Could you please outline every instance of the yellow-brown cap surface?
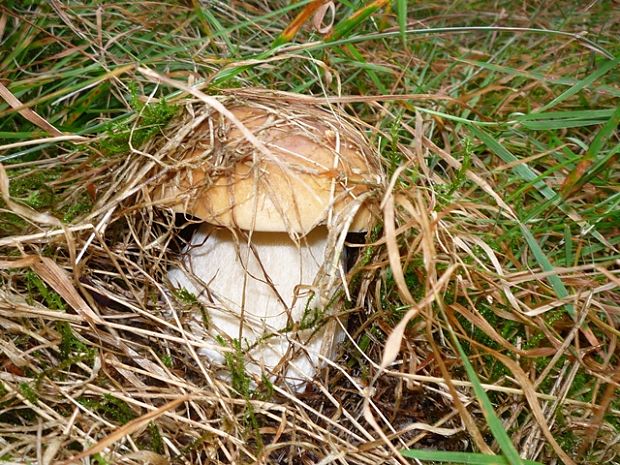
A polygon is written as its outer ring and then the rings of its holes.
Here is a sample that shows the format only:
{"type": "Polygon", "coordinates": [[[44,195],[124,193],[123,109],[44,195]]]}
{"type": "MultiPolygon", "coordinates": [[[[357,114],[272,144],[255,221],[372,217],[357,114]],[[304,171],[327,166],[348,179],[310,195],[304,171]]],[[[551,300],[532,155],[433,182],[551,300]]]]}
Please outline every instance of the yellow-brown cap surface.
{"type": "Polygon", "coordinates": [[[212,117],[195,131],[203,132],[210,141],[208,152],[209,163],[202,167],[184,168],[160,190],[158,197],[165,198],[177,212],[183,212],[213,224],[246,230],[284,232],[305,234],[320,224],[330,224],[334,216],[341,218],[351,216],[350,231],[365,231],[370,223],[370,213],[363,199],[364,194],[381,181],[379,164],[369,156],[371,152],[364,137],[347,122],[342,121],[325,110],[314,111],[309,118],[305,112],[282,115],[274,107],[242,105],[230,108],[234,117],[250,131],[259,142],[250,141],[233,122],[219,115],[212,117]],[[213,175],[217,170],[217,160],[223,161],[218,174],[213,175]]]}

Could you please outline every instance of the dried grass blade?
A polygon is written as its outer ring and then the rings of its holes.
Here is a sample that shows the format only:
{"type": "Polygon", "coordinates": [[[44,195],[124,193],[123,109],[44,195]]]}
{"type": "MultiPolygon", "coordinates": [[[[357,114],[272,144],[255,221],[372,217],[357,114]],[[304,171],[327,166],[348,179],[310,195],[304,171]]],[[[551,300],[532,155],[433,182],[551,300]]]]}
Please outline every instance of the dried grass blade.
{"type": "Polygon", "coordinates": [[[374,417],[370,408],[369,397],[370,396],[366,395],[364,401],[363,410],[363,414],[364,418],[373,428],[378,434],[381,438],[387,447],[392,450],[395,454],[395,459],[404,464],[407,465],[407,463],[401,456],[396,448],[385,434],[379,425],[374,417]]]}
{"type": "Polygon", "coordinates": [[[278,163],[278,159],[273,154],[243,123],[239,121],[235,115],[223,105],[220,101],[213,97],[205,94],[194,87],[188,86],[181,82],[172,79],[148,68],[139,67],[138,71],[150,79],[161,82],[181,90],[199,99],[222,115],[226,117],[261,154],[274,163],[278,163]]]}
{"type": "Polygon", "coordinates": [[[323,0],[314,0],[309,4],[304,7],[304,8],[282,32],[275,40],[272,45],[273,49],[292,40],[301,28],[311,16],[329,1],[323,0]]]}
{"type": "Polygon", "coordinates": [[[604,424],[604,417],[608,412],[613,401],[616,400],[616,393],[617,387],[620,382],[620,371],[617,367],[614,371],[615,374],[610,383],[608,383],[602,396],[599,407],[595,411],[593,418],[591,420],[584,439],[578,451],[578,455],[586,454],[589,448],[595,440],[597,434],[604,424]]]}
{"type": "Polygon", "coordinates": [[[385,199],[383,208],[384,212],[384,218],[385,238],[390,266],[400,295],[404,302],[411,305],[415,305],[415,301],[408,288],[404,276],[397,239],[395,225],[394,197],[390,191],[385,199]]]}
{"type": "Polygon", "coordinates": [[[33,263],[32,267],[35,272],[67,302],[77,313],[81,315],[88,321],[100,324],[104,322],[89,306],[84,299],[80,296],[64,270],[52,260],[47,257],[37,257],[40,259],[33,263]]]}
{"type": "Polygon", "coordinates": [[[314,27],[318,32],[322,34],[326,34],[330,32],[332,28],[335,19],[336,11],[335,3],[332,1],[327,1],[317,10],[313,17],[312,23],[314,27]],[[331,13],[331,19],[329,23],[323,26],[323,22],[328,11],[331,13]]]}
{"type": "Polygon", "coordinates": [[[385,368],[394,362],[400,350],[401,341],[408,322],[417,315],[420,310],[424,307],[431,304],[436,298],[439,292],[452,275],[459,265],[453,264],[443,273],[434,286],[423,300],[410,309],[395,327],[387,338],[381,364],[381,368],[385,368]]]}
{"type": "Polygon", "coordinates": [[[4,35],[5,30],[7,22],[7,17],[6,13],[3,13],[0,17],[0,41],[1,41],[4,35]]]}
{"type": "Polygon", "coordinates": [[[48,257],[32,256],[28,255],[13,261],[0,261],[0,269],[12,269],[26,267],[30,267],[56,292],[81,316],[87,321],[93,324],[100,324],[104,322],[89,306],[78,293],[64,270],[52,260],[48,257]]]}
{"type": "Polygon", "coordinates": [[[61,136],[64,134],[57,129],[33,110],[24,106],[20,100],[6,87],[0,82],[0,96],[14,109],[21,115],[33,124],[54,136],[61,136]]]}
{"type": "Polygon", "coordinates": [[[506,350],[523,356],[529,357],[538,356],[536,357],[547,356],[551,356],[555,354],[557,349],[554,347],[542,347],[531,349],[522,349],[512,344],[507,340],[484,318],[475,311],[471,311],[465,306],[458,303],[453,303],[449,305],[449,307],[463,316],[471,323],[480,328],[483,332],[506,350]]]}
{"type": "Polygon", "coordinates": [[[67,460],[60,462],[59,465],[67,465],[75,463],[84,458],[91,456],[102,451],[119,440],[123,437],[132,433],[140,429],[153,420],[163,415],[168,411],[173,409],[180,404],[190,399],[190,396],[185,395],[166,404],[144,415],[129,422],[123,426],[117,429],[90,448],[75,456],[67,460]]]}
{"type": "MultiPolygon", "coordinates": [[[[89,140],[87,138],[82,136],[74,135],[61,135],[59,136],[27,140],[22,141],[3,145],[0,146],[0,151],[8,150],[10,149],[24,147],[41,144],[46,144],[58,142],[69,141],[77,141],[81,142],[89,140]]],[[[1,157],[0,161],[2,161],[1,157]]]]}
{"type": "Polygon", "coordinates": [[[28,207],[12,201],[10,196],[9,185],[9,180],[3,165],[0,162],[0,196],[10,210],[14,213],[22,216],[36,223],[63,227],[62,223],[56,218],[48,214],[38,212],[28,207]]]}
{"type": "MultiPolygon", "coordinates": [[[[487,349],[492,355],[509,368],[521,386],[530,407],[533,415],[536,419],[543,434],[555,452],[566,465],[577,465],[561,447],[557,442],[552,433],[546,420],[543,412],[538,402],[537,395],[527,375],[517,363],[504,355],[491,349],[487,349]]],[[[486,394],[480,385],[480,389],[488,401],[486,394]]],[[[459,345],[459,350],[462,350],[459,345]]]]}

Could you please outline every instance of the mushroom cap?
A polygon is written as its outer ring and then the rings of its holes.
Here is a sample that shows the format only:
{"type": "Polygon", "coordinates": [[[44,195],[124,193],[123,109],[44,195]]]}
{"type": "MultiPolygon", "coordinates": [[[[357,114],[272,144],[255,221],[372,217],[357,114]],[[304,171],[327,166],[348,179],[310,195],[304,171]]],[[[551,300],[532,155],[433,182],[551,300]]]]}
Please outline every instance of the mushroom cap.
{"type": "Polygon", "coordinates": [[[173,199],[173,210],[197,217],[209,223],[226,227],[254,231],[267,231],[306,234],[318,225],[351,220],[349,231],[367,231],[372,218],[363,194],[380,182],[380,167],[369,155],[370,150],[363,135],[347,122],[322,109],[318,119],[316,110],[309,119],[304,113],[283,115],[276,107],[243,105],[229,108],[235,118],[247,128],[260,143],[251,142],[230,120],[220,116],[211,119],[195,130],[209,135],[208,164],[179,171],[173,183],[163,186],[159,198],[173,199]],[[214,168],[218,161],[224,160],[221,167],[214,168]]]}

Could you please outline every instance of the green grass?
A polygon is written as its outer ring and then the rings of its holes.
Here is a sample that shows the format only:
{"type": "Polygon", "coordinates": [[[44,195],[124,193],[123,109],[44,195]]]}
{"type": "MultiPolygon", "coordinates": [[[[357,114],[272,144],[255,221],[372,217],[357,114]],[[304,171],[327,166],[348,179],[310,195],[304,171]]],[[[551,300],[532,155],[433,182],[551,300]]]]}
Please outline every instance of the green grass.
{"type": "MultiPolygon", "coordinates": [[[[554,438],[576,464],[618,459],[606,445],[619,428],[618,400],[605,403],[604,392],[620,362],[612,347],[618,335],[618,263],[620,256],[620,40],[620,15],[613,1],[595,2],[587,8],[580,2],[566,1],[553,4],[450,0],[433,3],[339,1],[332,31],[325,36],[312,29],[310,12],[303,27],[295,27],[295,16],[314,7],[312,2],[214,2],[210,9],[200,2],[68,2],[57,12],[49,2],[33,0],[0,5],[0,81],[24,106],[16,111],[0,97],[0,160],[9,175],[11,199],[35,211],[51,213],[69,227],[82,224],[111,184],[110,174],[184,111],[182,92],[151,80],[136,70],[140,65],[182,82],[198,83],[207,95],[254,86],[318,96],[343,96],[345,110],[362,120],[372,145],[379,148],[389,178],[399,172],[393,189],[410,203],[397,206],[398,245],[406,284],[416,301],[424,300],[436,279],[454,262],[461,266],[441,291],[442,302],[426,305],[408,326],[395,370],[418,367],[414,375],[425,376],[418,388],[446,411],[456,411],[437,391],[436,378],[443,376],[434,354],[439,353],[483,436],[484,444],[470,437],[461,451],[448,450],[450,440],[430,432],[415,440],[395,433],[404,423],[427,422],[419,399],[411,401],[396,374],[374,377],[391,330],[409,310],[387,260],[381,214],[369,247],[362,251],[361,273],[350,280],[353,293],[364,292],[362,309],[350,304],[352,340],[343,344],[351,352],[341,362],[351,379],[362,379],[391,424],[382,423],[398,450],[425,463],[549,463],[559,455],[547,442],[533,451],[524,432],[537,431],[540,419],[531,415],[537,401],[554,438]],[[31,109],[63,133],[88,140],[30,142],[51,137],[24,109],[31,109]],[[554,405],[548,396],[565,396],[573,402],[596,402],[607,407],[599,422],[596,411],[571,402],[554,405]],[[415,215],[425,214],[433,221],[431,234],[415,215]],[[523,389],[539,397],[504,393],[503,389],[523,389]],[[520,379],[511,362],[524,370],[520,379]],[[485,382],[498,388],[485,393],[485,382]]],[[[300,415],[285,416],[291,429],[277,431],[277,415],[259,402],[273,402],[270,383],[266,399],[253,394],[239,349],[227,357],[236,396],[227,407],[240,423],[217,423],[222,400],[212,400],[186,351],[178,346],[184,336],[173,329],[165,343],[142,333],[134,342],[122,328],[101,338],[85,323],[49,320],[49,315],[19,314],[0,296],[0,316],[17,324],[0,332],[0,372],[19,373],[25,380],[1,383],[0,398],[4,419],[35,424],[36,411],[18,404],[15,391],[31,404],[66,402],[58,394],[74,376],[82,382],[101,361],[103,368],[92,377],[92,391],[80,398],[80,407],[104,420],[92,436],[97,440],[125,424],[161,404],[137,390],[140,385],[169,396],[182,391],[204,394],[186,418],[216,424],[230,438],[250,438],[251,446],[212,451],[214,432],[193,431],[189,422],[176,430],[165,416],[154,420],[131,438],[160,455],[172,454],[167,440],[191,459],[231,460],[233,450],[249,462],[269,450],[270,441],[306,444],[308,462],[324,460],[316,435],[306,434],[300,415]],[[156,376],[127,374],[128,367],[145,368],[132,358],[136,353],[161,367],[156,376]],[[121,399],[128,392],[135,396],[134,406],[121,399]],[[178,378],[167,384],[162,373],[178,378]]],[[[126,283],[143,277],[127,264],[105,262],[106,252],[127,246],[128,263],[141,257],[132,239],[155,245],[155,238],[126,235],[120,220],[106,233],[87,264],[64,267],[77,289],[91,269],[100,293],[118,295],[121,309],[99,306],[80,288],[88,303],[121,327],[137,308],[159,315],[166,311],[161,302],[128,292],[126,283]]],[[[74,310],[29,268],[10,269],[0,264],[0,287],[24,298],[26,305],[74,315],[74,310]]],[[[41,254],[68,261],[79,252],[91,229],[45,243],[34,241],[0,246],[0,261],[41,254]]],[[[356,427],[363,398],[349,379],[334,369],[330,394],[348,414],[346,426],[371,443],[356,427]]],[[[46,227],[0,200],[0,238],[41,234],[46,227]]],[[[331,414],[328,401],[315,391],[306,398],[312,420],[331,414]]],[[[206,328],[209,315],[194,296],[178,291],[174,308],[202,312],[206,328]]],[[[99,463],[113,463],[117,458],[104,453],[92,458],[99,463]]],[[[135,327],[155,332],[162,329],[141,320],[135,327]]],[[[152,220],[152,209],[133,214],[152,220]]],[[[379,440],[370,424],[363,423],[371,437],[379,440]]],[[[144,295],[155,292],[146,279],[144,295]]],[[[57,409],[71,416],[73,406],[57,409]]],[[[283,406],[299,405],[285,398],[283,406]]]]}

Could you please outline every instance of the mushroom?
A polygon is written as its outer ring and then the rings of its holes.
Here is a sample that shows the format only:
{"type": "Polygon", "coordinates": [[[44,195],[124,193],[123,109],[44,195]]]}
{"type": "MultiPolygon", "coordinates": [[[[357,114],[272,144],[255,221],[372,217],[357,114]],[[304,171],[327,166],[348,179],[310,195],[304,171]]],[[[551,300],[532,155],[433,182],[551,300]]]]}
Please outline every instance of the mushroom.
{"type": "Polygon", "coordinates": [[[270,380],[283,379],[295,390],[302,391],[321,365],[321,356],[332,356],[336,325],[318,325],[332,295],[342,258],[341,248],[346,232],[366,232],[372,218],[366,200],[371,189],[381,178],[377,162],[371,158],[364,137],[349,123],[324,110],[314,108],[311,119],[303,106],[282,116],[282,109],[275,106],[245,104],[230,108],[233,115],[264,147],[260,151],[233,123],[221,116],[212,117],[195,130],[194,137],[206,139],[190,151],[193,155],[172,181],[160,187],[157,198],[167,202],[175,211],[197,218],[201,223],[184,252],[181,266],[173,266],[167,274],[174,287],[186,289],[196,295],[208,312],[208,328],[202,329],[207,346],[198,351],[216,366],[225,364],[226,352],[239,349],[244,353],[246,373],[259,378],[265,374],[270,380]]]}

